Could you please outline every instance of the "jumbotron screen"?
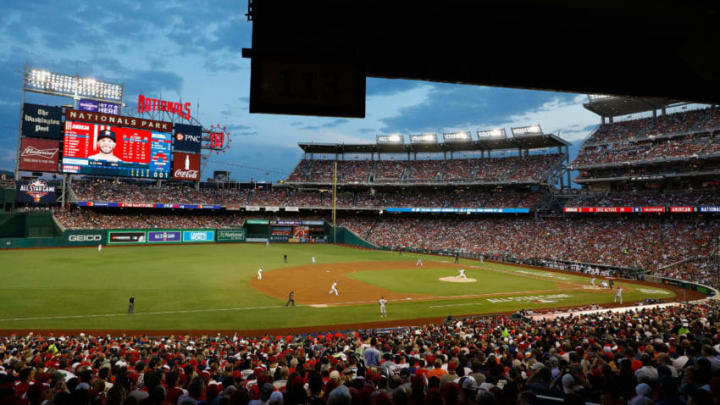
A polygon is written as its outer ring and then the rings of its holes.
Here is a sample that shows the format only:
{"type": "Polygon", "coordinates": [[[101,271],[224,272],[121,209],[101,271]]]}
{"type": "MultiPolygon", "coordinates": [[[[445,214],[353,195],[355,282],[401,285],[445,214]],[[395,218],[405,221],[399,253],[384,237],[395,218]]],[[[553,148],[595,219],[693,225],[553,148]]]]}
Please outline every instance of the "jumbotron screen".
{"type": "Polygon", "coordinates": [[[62,172],[69,173],[150,178],[169,178],[171,163],[171,149],[172,141],[171,134],[131,128],[125,128],[96,124],[66,121],[65,126],[62,166],[62,172]]]}

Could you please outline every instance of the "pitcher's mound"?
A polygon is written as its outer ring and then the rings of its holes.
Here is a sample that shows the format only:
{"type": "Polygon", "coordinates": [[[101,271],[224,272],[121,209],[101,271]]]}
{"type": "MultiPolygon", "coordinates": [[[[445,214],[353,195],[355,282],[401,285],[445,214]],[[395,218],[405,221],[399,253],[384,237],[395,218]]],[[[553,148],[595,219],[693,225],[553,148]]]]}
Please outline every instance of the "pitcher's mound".
{"type": "Polygon", "coordinates": [[[449,276],[451,277],[443,277],[439,278],[440,281],[458,283],[472,283],[477,281],[476,279],[470,278],[461,278],[453,276],[449,276]]]}

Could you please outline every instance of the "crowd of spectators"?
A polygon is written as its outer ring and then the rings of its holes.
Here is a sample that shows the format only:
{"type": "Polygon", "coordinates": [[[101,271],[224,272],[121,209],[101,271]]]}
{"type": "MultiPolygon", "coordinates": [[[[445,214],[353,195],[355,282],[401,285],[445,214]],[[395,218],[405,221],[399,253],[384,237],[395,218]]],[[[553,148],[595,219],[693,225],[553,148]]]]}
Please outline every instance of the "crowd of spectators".
{"type": "Polygon", "coordinates": [[[704,191],[686,191],[674,193],[653,192],[649,191],[639,192],[626,192],[610,193],[602,192],[581,194],[567,201],[565,206],[572,207],[616,207],[639,206],[688,206],[711,205],[720,206],[720,191],[715,189],[711,189],[704,191]]]}
{"type": "MultiPolygon", "coordinates": [[[[578,177],[576,179],[580,180],[585,179],[596,179],[624,177],[629,178],[633,177],[650,179],[655,178],[661,178],[680,177],[678,175],[693,173],[699,174],[710,175],[714,173],[720,173],[720,162],[711,160],[693,160],[664,164],[662,165],[618,167],[602,168],[590,170],[581,170],[578,177]]],[[[691,188],[692,184],[688,182],[685,183],[683,189],[691,188]]]]}
{"type": "Polygon", "coordinates": [[[705,131],[720,129],[720,110],[716,109],[701,109],[679,112],[653,118],[653,117],[622,121],[601,125],[591,137],[587,140],[585,144],[604,144],[614,142],[623,142],[646,139],[674,133],[683,133],[705,131]]]}
{"type": "MultiPolygon", "coordinates": [[[[307,208],[318,207],[329,208],[332,204],[332,194],[328,191],[313,191],[279,187],[268,189],[241,189],[195,188],[172,185],[164,185],[158,188],[155,183],[117,182],[99,179],[73,183],[72,189],[79,201],[100,201],[152,203],[206,204],[252,206],[303,207],[307,208]]],[[[498,192],[474,189],[456,188],[452,190],[399,190],[374,192],[369,190],[346,192],[338,192],[336,205],[340,208],[383,208],[392,206],[407,207],[489,207],[493,208],[512,207],[532,208],[541,200],[542,194],[538,192],[498,192]]]]}
{"type": "MultiPolygon", "coordinates": [[[[521,157],[490,157],[482,159],[461,159],[393,160],[346,160],[338,161],[338,183],[422,183],[447,181],[458,182],[526,182],[535,183],[543,181],[550,170],[564,159],[563,154],[540,154],[521,157]]],[[[334,160],[311,160],[303,159],[298,164],[286,181],[293,183],[330,183],[333,179],[334,160]]]]}
{"type": "MultiPolygon", "coordinates": [[[[410,218],[396,215],[384,215],[368,226],[368,222],[355,219],[342,223],[377,246],[395,249],[407,249],[459,251],[479,255],[499,257],[509,257],[522,260],[533,259],[562,260],[629,268],[641,268],[654,271],[665,265],[689,258],[706,258],[717,248],[720,235],[720,220],[710,217],[692,217],[663,216],[614,218],[610,217],[552,217],[548,218],[506,217],[487,218],[459,217],[410,218]]],[[[697,274],[688,273],[684,278],[692,280],[697,274]]]]}
{"type": "Polygon", "coordinates": [[[717,327],[720,317],[720,306],[713,302],[622,312],[598,312],[567,317],[495,317],[456,319],[414,327],[296,336],[168,336],[16,335],[0,337],[0,403],[31,405],[139,405],[238,405],[535,405],[543,395],[559,398],[566,405],[593,403],[642,405],[663,404],[716,405],[720,394],[720,338],[717,327]]]}
{"type": "Polygon", "coordinates": [[[717,153],[717,147],[713,144],[718,139],[706,136],[688,136],[683,138],[667,139],[638,143],[616,144],[608,146],[592,146],[584,148],[572,163],[573,168],[581,168],[596,165],[604,165],[614,163],[620,163],[646,161],[653,161],[676,158],[687,158],[706,155],[710,153],[717,153]]]}

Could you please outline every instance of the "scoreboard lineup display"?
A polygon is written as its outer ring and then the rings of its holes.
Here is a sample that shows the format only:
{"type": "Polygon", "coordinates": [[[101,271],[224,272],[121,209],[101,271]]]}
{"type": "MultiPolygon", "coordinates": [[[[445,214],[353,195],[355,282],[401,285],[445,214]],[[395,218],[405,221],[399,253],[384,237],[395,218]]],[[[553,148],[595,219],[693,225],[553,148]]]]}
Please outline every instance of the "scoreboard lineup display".
{"type": "Polygon", "coordinates": [[[62,172],[69,173],[134,177],[169,179],[172,153],[172,138],[170,133],[154,132],[149,130],[119,127],[81,122],[66,121],[62,163],[62,172]]]}

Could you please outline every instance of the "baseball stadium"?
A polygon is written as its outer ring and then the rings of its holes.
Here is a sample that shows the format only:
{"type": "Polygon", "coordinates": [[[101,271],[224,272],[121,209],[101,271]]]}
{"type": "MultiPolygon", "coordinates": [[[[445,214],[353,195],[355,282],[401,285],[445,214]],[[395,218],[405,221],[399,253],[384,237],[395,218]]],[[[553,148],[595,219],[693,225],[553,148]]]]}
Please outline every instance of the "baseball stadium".
{"type": "MultiPolygon", "coordinates": [[[[375,134],[373,142],[310,142],[299,136],[292,143],[299,160],[276,181],[238,181],[216,159],[244,142],[224,125],[202,123],[197,104],[169,96],[126,92],[127,84],[26,65],[23,72],[14,170],[0,171],[0,404],[100,404],[385,405],[718,404],[720,386],[720,106],[705,99],[588,93],[581,106],[596,120],[575,143],[541,121],[516,120],[506,127],[454,129],[439,133],[398,132],[375,134]]],[[[357,94],[348,59],[307,61],[263,52],[275,45],[270,30],[292,14],[288,9],[262,23],[272,12],[251,0],[246,19],[253,22],[253,49],[243,49],[243,57],[252,59],[250,112],[364,118],[366,108],[348,101],[351,95],[365,96],[365,83],[357,94]],[[320,81],[335,73],[344,96],[327,100],[271,91],[294,92],[293,73],[315,68],[320,81]]],[[[428,80],[476,84],[474,75],[460,81],[449,71],[428,71],[428,80]]],[[[393,78],[383,72],[367,57],[367,75],[393,78]]],[[[307,92],[317,77],[307,73],[307,92]]]]}

